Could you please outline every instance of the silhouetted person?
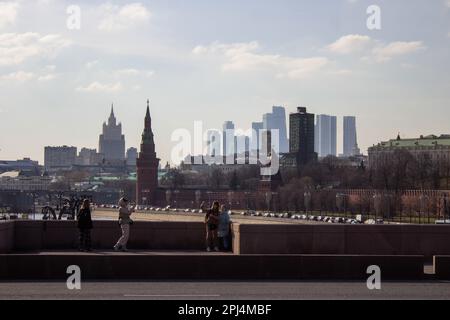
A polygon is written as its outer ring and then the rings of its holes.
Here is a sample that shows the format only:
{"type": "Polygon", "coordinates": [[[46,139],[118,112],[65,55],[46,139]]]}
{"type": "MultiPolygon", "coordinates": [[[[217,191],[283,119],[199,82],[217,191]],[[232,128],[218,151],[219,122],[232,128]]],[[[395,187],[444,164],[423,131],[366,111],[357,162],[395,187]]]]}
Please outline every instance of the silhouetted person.
{"type": "Polygon", "coordinates": [[[206,236],[206,241],[207,251],[210,252],[213,247],[215,251],[219,251],[218,244],[218,240],[217,236],[219,220],[220,209],[220,205],[218,201],[215,201],[212,207],[207,212],[205,216],[206,230],[207,235],[206,236]]]}
{"type": "Polygon", "coordinates": [[[79,211],[77,216],[79,233],[79,250],[82,251],[87,251],[85,252],[91,251],[91,232],[93,225],[91,215],[90,204],[89,200],[85,199],[80,210],[79,211]]]}

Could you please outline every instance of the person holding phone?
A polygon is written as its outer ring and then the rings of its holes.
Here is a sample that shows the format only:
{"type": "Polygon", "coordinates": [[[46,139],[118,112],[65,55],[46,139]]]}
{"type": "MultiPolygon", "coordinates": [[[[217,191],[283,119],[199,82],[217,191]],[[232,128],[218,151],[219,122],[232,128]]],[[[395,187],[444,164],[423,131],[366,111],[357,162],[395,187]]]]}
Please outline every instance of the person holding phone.
{"type": "Polygon", "coordinates": [[[211,252],[213,247],[216,252],[219,251],[217,234],[219,221],[220,207],[220,203],[217,201],[215,201],[212,206],[211,209],[207,210],[205,217],[206,231],[207,235],[206,236],[206,240],[207,252],[211,252]]]}
{"type": "Polygon", "coordinates": [[[127,244],[129,239],[130,231],[130,226],[133,222],[131,216],[135,209],[128,206],[129,202],[127,198],[121,198],[119,201],[119,224],[121,228],[122,235],[114,247],[115,252],[120,250],[124,252],[128,251],[127,244]]]}

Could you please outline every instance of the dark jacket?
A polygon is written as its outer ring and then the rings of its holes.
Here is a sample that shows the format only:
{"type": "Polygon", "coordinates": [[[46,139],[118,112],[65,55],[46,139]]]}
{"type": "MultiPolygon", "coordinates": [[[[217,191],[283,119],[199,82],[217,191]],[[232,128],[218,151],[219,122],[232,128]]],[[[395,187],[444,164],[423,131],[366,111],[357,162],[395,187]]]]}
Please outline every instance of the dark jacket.
{"type": "Polygon", "coordinates": [[[90,209],[81,209],[78,214],[77,216],[78,224],[78,228],[81,229],[92,229],[93,227],[91,216],[91,212],[90,209]]]}
{"type": "Polygon", "coordinates": [[[206,214],[205,216],[205,220],[206,224],[211,225],[217,226],[219,223],[219,212],[215,211],[211,209],[209,209],[206,214]]]}

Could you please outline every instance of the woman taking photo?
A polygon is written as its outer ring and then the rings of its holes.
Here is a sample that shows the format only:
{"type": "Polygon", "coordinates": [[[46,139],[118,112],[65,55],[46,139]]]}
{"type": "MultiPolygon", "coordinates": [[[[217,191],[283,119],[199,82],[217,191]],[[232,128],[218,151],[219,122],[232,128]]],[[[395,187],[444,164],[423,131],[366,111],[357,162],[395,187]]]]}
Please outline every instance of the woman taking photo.
{"type": "Polygon", "coordinates": [[[206,229],[207,236],[206,234],[206,241],[207,251],[210,253],[213,247],[215,251],[219,251],[218,244],[218,238],[217,236],[219,220],[220,209],[220,205],[218,201],[215,201],[211,209],[207,210],[205,217],[206,229]]]}
{"type": "Polygon", "coordinates": [[[125,198],[121,198],[119,201],[119,224],[121,228],[122,235],[114,247],[115,252],[120,250],[125,252],[129,250],[127,250],[127,245],[129,238],[130,230],[130,226],[133,222],[131,218],[132,213],[134,212],[134,208],[129,208],[128,205],[129,201],[125,198]]]}

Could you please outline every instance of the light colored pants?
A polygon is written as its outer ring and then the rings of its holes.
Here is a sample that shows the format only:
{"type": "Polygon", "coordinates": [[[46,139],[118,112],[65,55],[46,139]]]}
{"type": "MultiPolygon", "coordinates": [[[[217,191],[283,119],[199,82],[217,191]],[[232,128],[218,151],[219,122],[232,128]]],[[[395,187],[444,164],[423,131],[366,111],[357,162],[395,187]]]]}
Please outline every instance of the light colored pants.
{"type": "Polygon", "coordinates": [[[127,247],[127,243],[129,239],[130,227],[130,225],[128,224],[122,224],[121,226],[122,234],[121,238],[120,238],[115,246],[115,247],[119,248],[120,247],[125,248],[127,247]]]}

